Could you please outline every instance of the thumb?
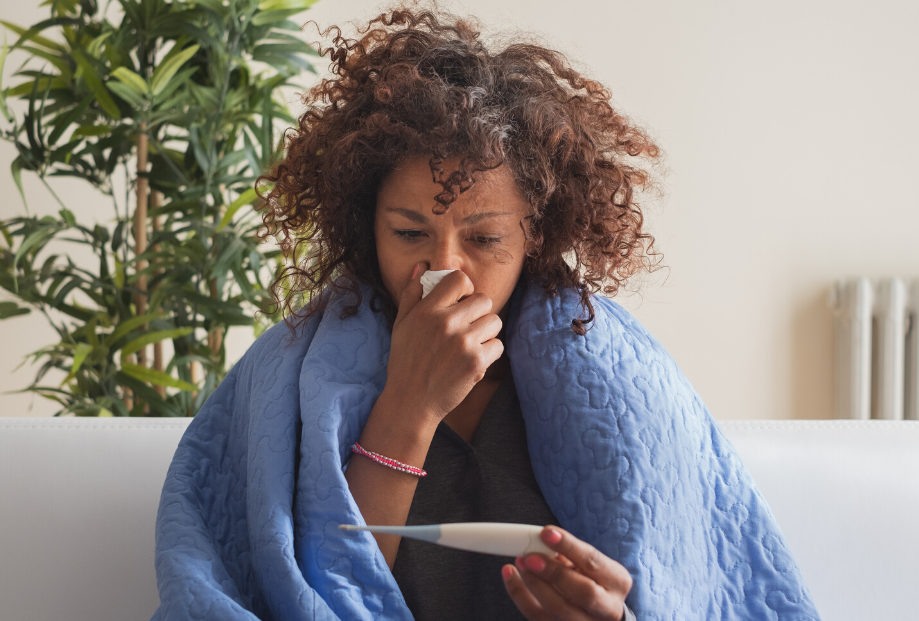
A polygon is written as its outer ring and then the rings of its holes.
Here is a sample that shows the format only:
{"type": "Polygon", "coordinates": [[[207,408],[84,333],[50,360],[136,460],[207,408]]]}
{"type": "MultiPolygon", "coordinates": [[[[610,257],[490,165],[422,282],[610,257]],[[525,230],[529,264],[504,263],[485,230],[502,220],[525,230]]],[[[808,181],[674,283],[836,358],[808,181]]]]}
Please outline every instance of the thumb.
{"type": "Polygon", "coordinates": [[[399,305],[395,323],[400,323],[422,299],[423,288],[420,281],[421,276],[426,270],[424,263],[417,263],[414,268],[412,278],[400,294],[399,305]]]}

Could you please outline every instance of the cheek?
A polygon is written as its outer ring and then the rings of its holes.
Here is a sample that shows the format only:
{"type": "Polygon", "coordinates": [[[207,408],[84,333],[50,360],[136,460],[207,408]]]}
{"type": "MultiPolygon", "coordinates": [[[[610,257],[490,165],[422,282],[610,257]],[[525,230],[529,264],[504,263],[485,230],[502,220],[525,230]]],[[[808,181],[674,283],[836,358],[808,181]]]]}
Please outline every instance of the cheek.
{"type": "Polygon", "coordinates": [[[489,295],[496,307],[494,313],[509,299],[522,271],[524,259],[524,253],[522,248],[509,249],[505,247],[505,249],[496,251],[485,259],[476,261],[475,275],[473,282],[477,290],[489,295]]]}
{"type": "Polygon", "coordinates": [[[398,247],[397,240],[394,236],[382,234],[376,231],[375,235],[378,263],[381,277],[384,285],[394,300],[398,298],[402,290],[409,281],[413,265],[412,258],[398,247]]]}
{"type": "Polygon", "coordinates": [[[391,260],[392,252],[388,244],[388,240],[380,233],[379,227],[375,227],[375,241],[377,258],[381,276],[385,284],[389,287],[390,283],[392,269],[391,268],[391,260]]]}

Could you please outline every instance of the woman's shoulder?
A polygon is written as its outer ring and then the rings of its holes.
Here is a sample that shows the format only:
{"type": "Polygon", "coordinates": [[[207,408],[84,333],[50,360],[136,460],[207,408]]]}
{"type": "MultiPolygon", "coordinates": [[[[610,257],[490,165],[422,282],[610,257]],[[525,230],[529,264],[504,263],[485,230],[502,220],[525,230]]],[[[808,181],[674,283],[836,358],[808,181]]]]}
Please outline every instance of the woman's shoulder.
{"type": "Polygon", "coordinates": [[[276,368],[284,364],[303,359],[315,334],[320,319],[317,315],[298,322],[283,320],[265,330],[248,348],[234,366],[236,373],[245,376],[259,375],[267,369],[276,368]]]}
{"type": "Polygon", "coordinates": [[[517,337],[527,341],[549,341],[569,349],[584,349],[595,352],[599,348],[611,348],[615,350],[629,348],[656,355],[670,357],[663,346],[640,321],[621,305],[612,299],[598,294],[590,295],[591,309],[585,309],[579,294],[568,289],[551,296],[529,284],[519,303],[513,329],[517,337]],[[572,328],[572,320],[581,318],[586,329],[583,335],[577,334],[572,328]],[[592,321],[587,321],[589,314],[593,315],[592,321]]]}

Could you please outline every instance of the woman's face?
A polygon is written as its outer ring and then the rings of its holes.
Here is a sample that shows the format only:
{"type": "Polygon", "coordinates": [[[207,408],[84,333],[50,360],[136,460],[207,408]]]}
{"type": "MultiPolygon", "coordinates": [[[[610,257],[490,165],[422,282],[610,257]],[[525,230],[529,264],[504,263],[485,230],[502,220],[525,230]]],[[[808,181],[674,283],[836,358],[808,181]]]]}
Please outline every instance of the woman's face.
{"type": "MultiPolygon", "coordinates": [[[[443,186],[433,181],[427,157],[417,157],[404,163],[383,180],[377,194],[375,221],[375,238],[382,279],[393,300],[397,302],[401,292],[410,280],[414,266],[420,262],[429,270],[462,270],[471,280],[477,292],[486,293],[493,302],[492,311],[505,318],[507,304],[521,273],[525,257],[525,236],[519,222],[531,212],[505,164],[493,170],[476,173],[476,182],[472,188],[460,194],[443,216],[433,214],[434,197],[443,191],[443,186]]],[[[458,159],[448,159],[444,164],[444,179],[457,167],[458,159]]]]}

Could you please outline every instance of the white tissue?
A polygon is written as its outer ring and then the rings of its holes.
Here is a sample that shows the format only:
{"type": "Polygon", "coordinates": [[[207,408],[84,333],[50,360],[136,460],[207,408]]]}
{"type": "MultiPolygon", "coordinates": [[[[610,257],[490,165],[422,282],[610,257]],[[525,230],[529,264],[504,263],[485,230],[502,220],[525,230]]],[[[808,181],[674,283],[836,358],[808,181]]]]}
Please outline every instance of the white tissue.
{"type": "Polygon", "coordinates": [[[440,270],[436,271],[427,271],[421,276],[420,281],[423,287],[422,298],[426,297],[441,280],[448,274],[457,270],[440,270]]]}

